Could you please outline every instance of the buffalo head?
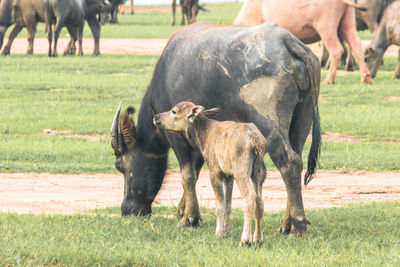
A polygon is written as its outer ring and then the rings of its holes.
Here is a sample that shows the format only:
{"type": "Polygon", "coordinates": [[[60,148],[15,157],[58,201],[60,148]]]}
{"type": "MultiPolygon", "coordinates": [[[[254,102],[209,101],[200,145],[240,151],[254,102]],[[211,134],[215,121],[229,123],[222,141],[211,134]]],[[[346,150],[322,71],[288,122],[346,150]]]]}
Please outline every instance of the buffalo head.
{"type": "Polygon", "coordinates": [[[370,46],[365,50],[364,55],[364,59],[367,67],[370,73],[372,78],[375,78],[377,72],[380,66],[382,65],[383,61],[383,53],[380,49],[376,49],[370,46]]]}
{"type": "Polygon", "coordinates": [[[137,135],[134,121],[132,117],[135,111],[133,107],[129,107],[125,110],[120,119],[121,108],[122,104],[120,104],[114,117],[111,129],[111,144],[116,158],[115,165],[116,169],[124,175],[124,191],[123,200],[121,206],[121,212],[123,216],[132,214],[137,215],[151,215],[151,205],[161,186],[165,171],[167,162],[167,155],[159,156],[149,152],[148,147],[146,142],[142,141],[137,135]]]}

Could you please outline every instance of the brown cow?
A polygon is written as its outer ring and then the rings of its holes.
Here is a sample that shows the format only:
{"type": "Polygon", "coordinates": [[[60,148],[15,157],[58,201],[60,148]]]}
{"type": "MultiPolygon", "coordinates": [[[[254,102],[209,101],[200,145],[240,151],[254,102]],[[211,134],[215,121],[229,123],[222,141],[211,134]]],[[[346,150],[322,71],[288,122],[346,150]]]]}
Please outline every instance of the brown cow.
{"type": "Polygon", "coordinates": [[[233,179],[237,182],[242,196],[245,200],[244,225],[241,240],[241,244],[249,245],[253,242],[262,242],[261,222],[263,214],[262,185],[266,175],[266,170],[263,160],[264,156],[267,151],[267,141],[258,129],[253,123],[242,123],[231,121],[218,121],[207,118],[207,113],[214,113],[215,109],[206,110],[201,106],[186,101],[179,103],[169,111],[158,114],[153,119],[154,125],[160,128],[180,134],[195,150],[199,151],[207,162],[210,170],[210,177],[216,198],[216,213],[217,217],[216,236],[226,236],[229,232],[229,218],[231,210],[233,179]],[[254,238],[251,234],[252,221],[253,215],[256,220],[254,238]]]}
{"type": "Polygon", "coordinates": [[[343,48],[338,38],[338,33],[347,41],[356,57],[359,62],[362,82],[371,82],[370,75],[364,61],[360,41],[356,34],[354,9],[352,7],[363,8],[347,0],[288,0],[284,1],[272,0],[246,0],[241,9],[234,23],[236,25],[257,25],[271,20],[292,33],[302,41],[307,44],[316,42],[322,40],[330,54],[330,67],[324,83],[333,83],[338,65],[343,52],[343,48]]]}

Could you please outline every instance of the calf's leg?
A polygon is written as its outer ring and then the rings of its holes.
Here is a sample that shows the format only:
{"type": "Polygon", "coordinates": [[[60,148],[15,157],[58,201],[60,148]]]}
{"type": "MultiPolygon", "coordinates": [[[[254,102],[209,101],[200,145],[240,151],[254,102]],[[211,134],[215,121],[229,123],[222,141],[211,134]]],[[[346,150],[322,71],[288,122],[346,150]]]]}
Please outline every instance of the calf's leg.
{"type": "Polygon", "coordinates": [[[229,231],[228,227],[229,219],[227,221],[227,209],[226,200],[224,192],[224,178],[219,171],[210,170],[210,178],[213,189],[215,196],[216,222],[217,220],[216,227],[216,235],[221,237],[228,235],[229,231]]]}

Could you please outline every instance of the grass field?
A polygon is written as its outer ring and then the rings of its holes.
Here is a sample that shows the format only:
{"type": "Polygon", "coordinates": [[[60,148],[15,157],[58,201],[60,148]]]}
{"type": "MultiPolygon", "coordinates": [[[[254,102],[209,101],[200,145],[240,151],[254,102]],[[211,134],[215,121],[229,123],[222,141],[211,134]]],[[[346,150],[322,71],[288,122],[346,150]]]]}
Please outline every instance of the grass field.
{"type": "MultiPolygon", "coordinates": [[[[116,172],[114,165],[114,158],[109,141],[109,130],[114,113],[119,102],[139,108],[141,99],[150,81],[158,56],[144,55],[107,55],[94,58],[90,56],[49,59],[44,55],[35,55],[31,57],[20,55],[13,55],[9,57],[0,57],[0,145],[0,172],[103,173],[116,172]],[[54,129],[54,134],[44,134],[45,129],[54,129]]],[[[385,64],[372,85],[360,85],[358,74],[349,74],[337,77],[335,85],[325,85],[321,86],[320,109],[323,132],[338,133],[356,138],[360,142],[325,142],[322,148],[321,169],[392,171],[400,171],[400,145],[399,92],[400,82],[391,78],[391,72],[394,68],[396,58],[385,58],[385,64]]],[[[171,152],[170,169],[176,171],[178,166],[171,152]]],[[[269,169],[274,168],[271,162],[267,161],[269,169]]],[[[304,155],[304,161],[309,148],[306,147],[304,155]]]]}
{"type": "Polygon", "coordinates": [[[238,247],[242,226],[242,212],[237,209],[233,210],[231,218],[231,236],[222,239],[215,236],[215,219],[214,210],[202,209],[203,220],[201,227],[195,229],[178,227],[176,218],[165,217],[175,211],[171,208],[156,208],[156,216],[147,218],[108,216],[118,212],[116,208],[98,211],[91,214],[80,214],[72,216],[62,215],[43,215],[0,213],[0,266],[101,266],[258,266],[400,266],[400,238],[398,229],[400,228],[400,206],[398,202],[351,205],[347,207],[308,211],[307,215],[313,224],[309,226],[309,234],[304,237],[290,237],[275,233],[275,229],[279,226],[283,213],[265,213],[263,222],[264,244],[247,247],[238,247]]]}

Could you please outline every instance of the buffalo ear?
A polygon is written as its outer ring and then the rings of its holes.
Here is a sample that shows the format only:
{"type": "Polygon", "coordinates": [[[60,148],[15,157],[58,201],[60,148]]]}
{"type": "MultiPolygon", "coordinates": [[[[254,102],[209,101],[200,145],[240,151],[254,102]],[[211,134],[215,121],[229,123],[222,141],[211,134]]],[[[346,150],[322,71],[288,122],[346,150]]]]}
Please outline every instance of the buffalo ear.
{"type": "Polygon", "coordinates": [[[132,117],[133,113],[134,114],[135,110],[134,108],[130,106],[125,111],[122,116],[120,126],[124,144],[128,146],[128,148],[132,148],[135,145],[136,141],[136,131],[134,121],[132,117]]]}
{"type": "Polygon", "coordinates": [[[221,109],[219,108],[213,108],[211,109],[207,109],[202,112],[205,116],[212,118],[219,114],[221,111],[221,109]]]}
{"type": "Polygon", "coordinates": [[[203,106],[197,105],[195,106],[193,106],[190,111],[188,115],[187,114],[187,118],[188,118],[190,122],[193,122],[196,117],[205,109],[203,106]]]}

